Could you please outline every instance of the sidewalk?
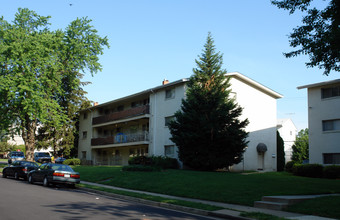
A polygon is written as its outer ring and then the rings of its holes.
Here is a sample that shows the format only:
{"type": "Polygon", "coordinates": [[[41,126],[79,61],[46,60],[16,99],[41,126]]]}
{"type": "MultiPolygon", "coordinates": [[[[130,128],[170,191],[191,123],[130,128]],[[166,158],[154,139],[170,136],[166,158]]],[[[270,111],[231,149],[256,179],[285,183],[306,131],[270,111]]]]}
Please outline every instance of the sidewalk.
{"type": "MultiPolygon", "coordinates": [[[[126,196],[118,196],[118,197],[148,204],[149,205],[153,205],[160,206],[171,209],[175,209],[183,211],[190,212],[198,214],[211,216],[229,219],[248,219],[250,218],[241,217],[240,214],[242,212],[258,212],[285,218],[289,219],[306,220],[331,220],[330,218],[326,218],[322,217],[306,215],[295,213],[265,209],[231,204],[210,201],[195,199],[173,196],[162,194],[148,192],[128,189],[110,186],[85,181],[81,181],[81,183],[94,186],[99,186],[105,188],[113,189],[144,194],[172,199],[194,202],[212,205],[225,208],[221,210],[215,211],[209,211],[199,210],[191,208],[182,207],[174,205],[150,201],[142,200],[144,199],[133,198],[126,196]]],[[[81,188],[87,191],[95,191],[85,188],[81,188]]],[[[101,192],[101,193],[106,195],[110,195],[109,193],[105,193],[101,192]]]]}

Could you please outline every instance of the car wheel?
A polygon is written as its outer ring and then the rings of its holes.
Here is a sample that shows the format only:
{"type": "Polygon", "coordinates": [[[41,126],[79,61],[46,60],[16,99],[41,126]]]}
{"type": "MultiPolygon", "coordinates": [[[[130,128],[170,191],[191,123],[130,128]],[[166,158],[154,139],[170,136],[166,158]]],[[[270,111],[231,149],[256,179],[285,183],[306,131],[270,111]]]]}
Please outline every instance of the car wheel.
{"type": "Polygon", "coordinates": [[[19,173],[15,172],[14,177],[17,181],[19,178],[18,174],[19,173]]]}
{"type": "Polygon", "coordinates": [[[28,182],[31,184],[33,184],[33,178],[30,174],[28,177],[28,182]]]}
{"type": "Polygon", "coordinates": [[[44,177],[43,184],[43,186],[48,187],[49,185],[49,183],[47,177],[44,177]]]}
{"type": "Polygon", "coordinates": [[[3,178],[6,178],[7,176],[5,172],[3,172],[2,175],[3,178]]]}

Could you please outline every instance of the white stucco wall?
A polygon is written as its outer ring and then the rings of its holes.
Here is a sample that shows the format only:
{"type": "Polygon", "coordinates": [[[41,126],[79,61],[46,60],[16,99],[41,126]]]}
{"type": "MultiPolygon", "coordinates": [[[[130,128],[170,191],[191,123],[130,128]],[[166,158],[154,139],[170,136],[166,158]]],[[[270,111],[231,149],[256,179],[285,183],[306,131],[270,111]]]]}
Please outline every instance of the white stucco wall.
{"type": "Polygon", "coordinates": [[[233,170],[239,171],[248,170],[255,170],[261,168],[265,171],[272,171],[276,170],[276,124],[277,118],[276,99],[263,92],[249,84],[237,78],[231,78],[231,84],[232,92],[236,93],[236,100],[243,109],[242,119],[248,118],[249,124],[246,129],[249,134],[248,139],[249,143],[245,153],[244,154],[244,161],[239,164],[234,166],[233,170]],[[264,167],[261,167],[261,159],[256,149],[256,148],[259,143],[264,143],[267,147],[267,151],[264,155],[264,167]]]}
{"type": "Polygon", "coordinates": [[[314,163],[323,164],[323,153],[340,153],[340,131],[328,131],[324,132],[322,126],[322,121],[327,120],[340,119],[340,96],[325,99],[321,99],[321,87],[313,87],[308,89],[308,107],[309,139],[309,162],[314,163]]]}
{"type": "Polygon", "coordinates": [[[292,146],[293,146],[296,139],[296,136],[297,130],[294,124],[291,119],[278,119],[278,131],[284,142],[285,160],[286,164],[289,161],[291,161],[292,151],[292,146]]]}
{"type": "Polygon", "coordinates": [[[185,84],[180,84],[175,87],[170,88],[174,88],[175,94],[174,98],[165,99],[165,93],[166,89],[160,90],[150,95],[150,115],[151,113],[150,122],[150,133],[151,135],[149,149],[149,155],[160,155],[164,156],[164,145],[174,145],[170,139],[171,135],[169,130],[167,126],[165,126],[165,117],[173,116],[175,112],[179,110],[181,105],[182,100],[184,97],[186,88],[185,84]]]}
{"type": "Polygon", "coordinates": [[[91,150],[91,139],[93,136],[92,122],[92,118],[94,113],[93,111],[87,111],[87,117],[88,118],[84,119],[84,113],[86,112],[82,111],[80,115],[79,130],[79,135],[78,154],[78,158],[83,159],[82,156],[82,152],[85,151],[86,151],[86,160],[90,160],[94,159],[91,157],[93,156],[91,150]],[[85,138],[83,138],[83,132],[87,132],[87,137],[85,138]]]}

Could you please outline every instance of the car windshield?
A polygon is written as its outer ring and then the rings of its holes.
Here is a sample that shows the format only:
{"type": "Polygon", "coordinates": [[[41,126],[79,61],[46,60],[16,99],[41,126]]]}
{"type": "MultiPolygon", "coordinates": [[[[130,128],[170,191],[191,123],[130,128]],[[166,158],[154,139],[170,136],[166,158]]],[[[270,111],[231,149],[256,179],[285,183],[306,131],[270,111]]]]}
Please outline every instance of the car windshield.
{"type": "Polygon", "coordinates": [[[49,153],[38,153],[37,156],[40,157],[49,157],[50,156],[49,153]]]}
{"type": "Polygon", "coordinates": [[[59,164],[53,164],[52,168],[53,170],[62,171],[74,172],[72,168],[67,165],[59,164]]]}
{"type": "Polygon", "coordinates": [[[13,152],[12,151],[11,156],[24,156],[24,153],[22,152],[13,152]]]}
{"type": "Polygon", "coordinates": [[[23,161],[22,160],[21,165],[26,166],[31,166],[38,167],[38,164],[33,162],[23,161]]]}

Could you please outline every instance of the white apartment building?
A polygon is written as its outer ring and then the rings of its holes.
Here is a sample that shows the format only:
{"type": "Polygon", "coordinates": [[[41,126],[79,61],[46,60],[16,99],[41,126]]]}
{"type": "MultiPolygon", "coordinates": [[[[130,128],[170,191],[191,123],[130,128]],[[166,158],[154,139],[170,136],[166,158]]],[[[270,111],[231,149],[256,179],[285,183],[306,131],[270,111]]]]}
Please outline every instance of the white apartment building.
{"type": "MultiPolygon", "coordinates": [[[[81,111],[80,120],[80,131],[78,155],[80,159],[90,161],[94,164],[99,165],[127,165],[130,157],[138,155],[160,155],[178,158],[176,145],[170,140],[171,134],[166,124],[173,118],[175,112],[181,108],[181,100],[185,98],[188,79],[182,79],[171,83],[164,81],[162,85],[154,88],[150,89],[125,97],[88,108],[88,109],[81,111]]],[[[244,155],[244,160],[239,164],[233,166],[232,170],[260,170],[271,171],[276,170],[276,99],[283,97],[274,91],[239,73],[235,72],[226,74],[226,77],[231,77],[231,84],[232,94],[240,106],[244,108],[242,118],[248,118],[249,124],[246,129],[249,133],[248,142],[248,146],[244,155]]]]}
{"type": "Polygon", "coordinates": [[[284,142],[285,161],[286,163],[290,161],[291,161],[292,153],[293,153],[292,146],[294,145],[296,138],[297,129],[292,120],[288,118],[284,118],[286,119],[278,119],[277,122],[277,129],[280,134],[280,135],[284,142]]]}
{"type": "Polygon", "coordinates": [[[340,164],[340,79],[339,79],[329,81],[306,85],[298,87],[298,89],[302,89],[307,88],[308,96],[308,116],[309,138],[309,163],[314,163],[327,165],[330,164],[340,164]]]}

